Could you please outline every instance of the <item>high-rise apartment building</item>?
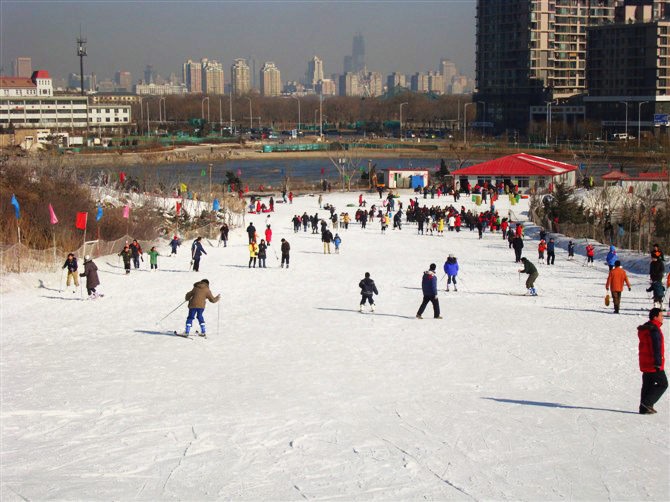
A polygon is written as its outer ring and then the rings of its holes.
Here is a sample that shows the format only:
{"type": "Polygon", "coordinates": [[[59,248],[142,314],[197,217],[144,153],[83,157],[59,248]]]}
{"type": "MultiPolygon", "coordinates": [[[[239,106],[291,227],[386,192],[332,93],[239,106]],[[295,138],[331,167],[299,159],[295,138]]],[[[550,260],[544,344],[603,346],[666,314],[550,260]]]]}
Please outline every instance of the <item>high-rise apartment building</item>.
{"type": "Polygon", "coordinates": [[[428,73],[418,72],[411,76],[411,90],[415,92],[424,93],[428,93],[430,90],[430,79],[428,73]]]}
{"type": "Polygon", "coordinates": [[[529,119],[529,107],[541,105],[548,101],[565,99],[585,91],[586,32],[588,27],[613,22],[615,0],[477,0],[476,16],[476,94],[473,101],[483,101],[486,106],[478,110],[478,118],[485,121],[491,121],[498,130],[505,128],[527,129],[529,119]],[[488,116],[483,117],[484,108],[488,116]]]}
{"type": "Polygon", "coordinates": [[[381,72],[369,72],[367,76],[368,95],[372,97],[377,97],[383,95],[383,78],[381,72]]]}
{"type": "Polygon", "coordinates": [[[359,77],[357,73],[349,72],[339,76],[339,96],[357,96],[361,95],[361,90],[359,84],[359,77]]]}
{"type": "Polygon", "coordinates": [[[274,62],[265,62],[260,71],[260,91],[263,96],[280,96],[282,87],[280,72],[274,62]]]}
{"type": "Polygon", "coordinates": [[[32,74],[32,61],[30,57],[19,57],[12,62],[12,72],[13,76],[18,77],[23,77],[30,78],[32,74]]]}
{"type": "Polygon", "coordinates": [[[443,78],[444,84],[444,93],[447,94],[450,92],[450,86],[453,80],[459,73],[454,63],[448,59],[442,59],[440,63],[440,67],[439,71],[443,78]]]}
{"type": "Polygon", "coordinates": [[[186,63],[183,64],[183,81],[190,93],[203,93],[202,82],[202,66],[200,62],[196,62],[189,59],[186,63]]]}
{"type": "Polygon", "coordinates": [[[231,67],[231,80],[233,93],[237,95],[242,95],[248,93],[251,89],[251,74],[250,69],[245,59],[239,58],[234,60],[234,63],[231,67]]]}
{"type": "Polygon", "coordinates": [[[209,60],[204,57],[201,61],[202,75],[201,77],[203,93],[210,95],[219,95],[224,94],[224,84],[225,86],[223,65],[215,60],[209,60]]]}
{"type": "Polygon", "coordinates": [[[310,87],[315,88],[318,82],[324,79],[323,64],[322,60],[315,55],[311,60],[308,61],[307,69],[305,79],[305,85],[310,87]]]}
{"type": "Polygon", "coordinates": [[[126,71],[118,71],[115,73],[115,77],[114,81],[116,85],[117,89],[125,91],[132,91],[133,86],[132,85],[132,77],[130,72],[126,71]]]}
{"type": "Polygon", "coordinates": [[[325,96],[335,96],[337,93],[337,87],[334,80],[330,79],[323,79],[318,82],[315,87],[316,93],[325,96]]]}
{"type": "Polygon", "coordinates": [[[387,77],[387,87],[389,91],[390,91],[397,87],[407,88],[407,79],[405,74],[394,72],[387,77]]]}
{"type": "Polygon", "coordinates": [[[445,89],[444,78],[441,73],[433,72],[429,72],[428,75],[429,81],[428,86],[431,93],[440,95],[445,93],[445,89]]]}

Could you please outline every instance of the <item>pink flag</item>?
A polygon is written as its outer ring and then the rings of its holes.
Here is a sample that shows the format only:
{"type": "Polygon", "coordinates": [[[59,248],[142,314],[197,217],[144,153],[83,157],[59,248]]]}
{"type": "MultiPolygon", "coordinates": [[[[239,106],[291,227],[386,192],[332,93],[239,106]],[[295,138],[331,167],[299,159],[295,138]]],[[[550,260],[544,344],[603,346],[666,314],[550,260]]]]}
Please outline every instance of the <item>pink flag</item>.
{"type": "Polygon", "coordinates": [[[53,209],[51,204],[49,204],[50,219],[50,223],[53,224],[57,224],[58,222],[58,220],[53,209]]]}
{"type": "Polygon", "coordinates": [[[123,213],[123,218],[129,219],[129,207],[127,204],[124,208],[123,213]]]}

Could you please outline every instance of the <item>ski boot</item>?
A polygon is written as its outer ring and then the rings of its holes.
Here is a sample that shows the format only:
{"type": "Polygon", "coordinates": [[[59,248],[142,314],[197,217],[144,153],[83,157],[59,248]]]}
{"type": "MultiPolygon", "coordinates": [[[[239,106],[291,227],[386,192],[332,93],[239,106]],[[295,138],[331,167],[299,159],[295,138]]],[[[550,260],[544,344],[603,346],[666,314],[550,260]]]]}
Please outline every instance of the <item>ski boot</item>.
{"type": "Polygon", "coordinates": [[[458,290],[457,291],[457,287],[454,283],[454,291],[457,292],[458,290]]]}
{"type": "Polygon", "coordinates": [[[361,312],[362,314],[363,310],[363,304],[360,304],[359,307],[359,312],[361,312]]]}
{"type": "Polygon", "coordinates": [[[373,304],[371,304],[370,309],[371,307],[371,312],[374,312],[375,310],[375,305],[373,304]]]}
{"type": "Polygon", "coordinates": [[[446,290],[448,293],[450,290],[449,285],[447,285],[446,290]]]}

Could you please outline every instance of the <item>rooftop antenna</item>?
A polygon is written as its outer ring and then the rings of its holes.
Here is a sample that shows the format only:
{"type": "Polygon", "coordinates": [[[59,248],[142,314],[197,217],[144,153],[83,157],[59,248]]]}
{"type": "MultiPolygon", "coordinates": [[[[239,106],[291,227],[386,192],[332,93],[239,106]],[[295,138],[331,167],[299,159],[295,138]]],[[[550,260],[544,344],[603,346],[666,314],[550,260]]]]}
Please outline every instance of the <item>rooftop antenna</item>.
{"type": "Polygon", "coordinates": [[[81,30],[81,24],[80,27],[80,33],[77,39],[77,52],[80,59],[80,71],[81,93],[82,97],[85,95],[84,82],[83,57],[87,56],[86,45],[87,40],[82,37],[81,30]]]}

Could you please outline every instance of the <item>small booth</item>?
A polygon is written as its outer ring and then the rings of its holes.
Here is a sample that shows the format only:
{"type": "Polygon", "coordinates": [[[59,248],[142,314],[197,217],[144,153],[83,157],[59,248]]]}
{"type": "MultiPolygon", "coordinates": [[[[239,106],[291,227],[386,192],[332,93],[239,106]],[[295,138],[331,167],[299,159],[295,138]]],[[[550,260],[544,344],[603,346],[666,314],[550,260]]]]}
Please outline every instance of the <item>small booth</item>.
{"type": "Polygon", "coordinates": [[[401,168],[386,168],[382,170],[384,177],[384,184],[386,188],[393,189],[398,189],[402,188],[413,189],[427,186],[429,181],[429,169],[401,168]]]}

